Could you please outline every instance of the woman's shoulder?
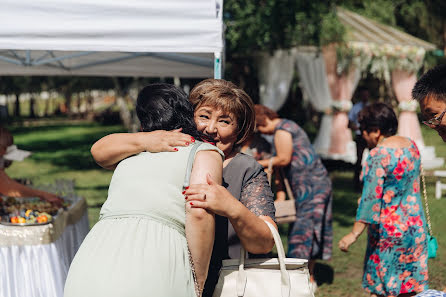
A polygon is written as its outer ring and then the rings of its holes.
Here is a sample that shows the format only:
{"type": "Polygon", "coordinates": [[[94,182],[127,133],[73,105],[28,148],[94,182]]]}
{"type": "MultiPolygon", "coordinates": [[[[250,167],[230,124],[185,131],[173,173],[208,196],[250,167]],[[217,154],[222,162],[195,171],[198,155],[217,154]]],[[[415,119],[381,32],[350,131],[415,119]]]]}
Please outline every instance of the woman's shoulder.
{"type": "Polygon", "coordinates": [[[287,119],[281,119],[281,120],[277,126],[277,129],[290,130],[299,130],[300,128],[300,126],[298,124],[291,120],[287,119]]]}
{"type": "Polygon", "coordinates": [[[243,173],[243,176],[247,177],[251,177],[258,174],[258,173],[263,172],[263,168],[252,156],[242,153],[238,153],[231,161],[227,167],[227,168],[230,172],[239,173],[243,173]]]}
{"type": "Polygon", "coordinates": [[[392,136],[383,140],[380,146],[385,148],[394,149],[399,149],[410,148],[414,146],[414,142],[409,138],[401,136],[392,136]]]}
{"type": "Polygon", "coordinates": [[[198,141],[194,144],[197,147],[191,146],[191,150],[195,148],[197,152],[200,151],[214,151],[220,154],[224,160],[224,153],[219,148],[212,144],[204,142],[198,141]]]}

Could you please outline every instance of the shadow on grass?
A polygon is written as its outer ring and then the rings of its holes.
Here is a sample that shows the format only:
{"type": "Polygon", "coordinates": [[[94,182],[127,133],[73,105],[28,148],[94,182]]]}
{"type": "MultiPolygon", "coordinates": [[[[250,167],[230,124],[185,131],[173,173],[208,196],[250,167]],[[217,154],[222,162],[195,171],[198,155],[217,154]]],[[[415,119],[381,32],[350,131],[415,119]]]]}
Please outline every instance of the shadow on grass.
{"type": "Polygon", "coordinates": [[[314,276],[317,281],[317,285],[319,286],[323,284],[332,284],[334,279],[334,271],[332,267],[326,264],[316,262],[315,264],[314,271],[314,276]]]}
{"type": "Polygon", "coordinates": [[[92,123],[84,123],[86,124],[66,125],[52,125],[36,127],[15,127],[10,130],[19,140],[22,133],[27,137],[17,142],[22,149],[29,150],[33,152],[30,158],[38,162],[45,162],[50,163],[64,169],[97,169],[98,167],[91,155],[90,151],[92,144],[102,137],[110,133],[117,132],[121,132],[120,127],[114,126],[102,126],[92,123]],[[32,136],[28,133],[32,129],[32,136]]]}

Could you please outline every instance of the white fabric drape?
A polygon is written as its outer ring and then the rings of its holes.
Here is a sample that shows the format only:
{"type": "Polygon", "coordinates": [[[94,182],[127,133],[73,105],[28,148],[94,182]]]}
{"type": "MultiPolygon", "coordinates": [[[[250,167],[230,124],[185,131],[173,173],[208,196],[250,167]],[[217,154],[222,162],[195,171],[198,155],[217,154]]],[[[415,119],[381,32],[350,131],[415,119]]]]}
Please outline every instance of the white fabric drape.
{"type": "Polygon", "coordinates": [[[300,82],[301,82],[302,88],[314,109],[318,111],[322,112],[330,108],[332,103],[332,99],[328,85],[326,74],[325,63],[322,54],[312,53],[296,53],[297,68],[300,82]]]}
{"type": "MultiPolygon", "coordinates": [[[[314,53],[300,53],[296,53],[297,68],[302,89],[304,96],[317,111],[323,112],[329,110],[332,104],[332,100],[327,80],[326,74],[325,63],[322,54],[314,53]]],[[[313,145],[316,152],[322,156],[326,156],[330,147],[330,139],[332,123],[332,115],[325,113],[322,118],[319,130],[313,145]]]]}
{"type": "Polygon", "coordinates": [[[67,226],[59,239],[50,244],[38,245],[10,246],[0,247],[0,296],[5,297],[25,296],[30,297],[62,297],[64,285],[70,264],[75,254],[89,230],[88,216],[86,212],[79,221],[72,225],[67,226]]]}
{"type": "Polygon", "coordinates": [[[284,104],[287,97],[294,72],[294,63],[295,59],[294,54],[294,50],[276,50],[272,56],[266,53],[262,54],[258,59],[259,75],[259,81],[260,91],[259,89],[260,104],[264,105],[276,111],[284,104]]]}

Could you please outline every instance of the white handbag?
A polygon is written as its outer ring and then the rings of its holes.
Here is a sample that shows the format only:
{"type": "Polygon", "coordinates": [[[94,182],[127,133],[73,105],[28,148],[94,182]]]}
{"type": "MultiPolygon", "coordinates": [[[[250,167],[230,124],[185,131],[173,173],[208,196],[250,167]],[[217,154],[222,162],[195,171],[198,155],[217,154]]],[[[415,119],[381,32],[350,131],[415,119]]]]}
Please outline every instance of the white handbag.
{"type": "Polygon", "coordinates": [[[266,222],[273,235],[278,254],[278,258],[253,259],[246,259],[246,253],[242,246],[240,259],[233,259],[223,260],[223,264],[221,269],[217,285],[212,297],[256,297],[260,296],[269,297],[314,297],[310,287],[310,277],[308,269],[308,261],[304,259],[285,258],[284,249],[278,232],[271,223],[266,222]]]}

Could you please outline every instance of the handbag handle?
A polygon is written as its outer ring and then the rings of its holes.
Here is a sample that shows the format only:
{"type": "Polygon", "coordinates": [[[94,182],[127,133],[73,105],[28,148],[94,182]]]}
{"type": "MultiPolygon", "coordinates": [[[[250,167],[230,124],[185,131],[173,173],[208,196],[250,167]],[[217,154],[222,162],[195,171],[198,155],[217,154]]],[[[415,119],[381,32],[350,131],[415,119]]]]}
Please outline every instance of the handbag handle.
{"type": "Polygon", "coordinates": [[[429,207],[427,197],[427,192],[426,188],[425,179],[424,169],[421,160],[420,162],[421,176],[423,188],[423,193],[425,205],[425,209],[427,218],[428,234],[432,236],[432,232],[430,216],[429,207]]]}
{"type": "MultiPolygon", "coordinates": [[[[279,233],[271,223],[264,221],[267,225],[272,233],[277,250],[278,254],[278,258],[281,275],[281,289],[282,297],[289,297],[290,293],[290,279],[288,271],[286,269],[285,258],[285,254],[282,242],[279,233]]],[[[244,267],[246,255],[246,252],[242,245],[240,252],[240,256],[239,269],[237,277],[236,289],[238,297],[243,297],[246,286],[247,280],[247,276],[244,267]]]]}

